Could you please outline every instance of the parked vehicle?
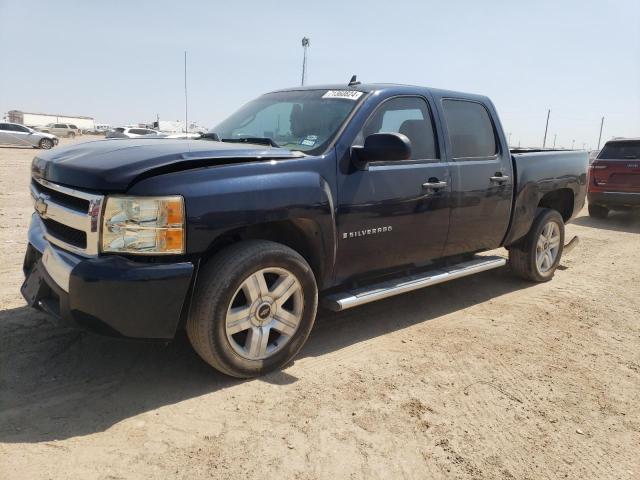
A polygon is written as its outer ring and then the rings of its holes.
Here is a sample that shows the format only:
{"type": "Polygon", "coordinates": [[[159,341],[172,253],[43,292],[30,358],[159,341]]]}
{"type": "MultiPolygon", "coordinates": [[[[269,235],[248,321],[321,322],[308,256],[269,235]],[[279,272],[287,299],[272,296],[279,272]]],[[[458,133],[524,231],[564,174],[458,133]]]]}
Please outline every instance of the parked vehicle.
{"type": "Polygon", "coordinates": [[[44,127],[39,127],[38,130],[44,133],[50,133],[59,137],[71,138],[75,138],[77,136],[82,135],[82,133],[75,124],[52,123],[44,127]]]}
{"type": "Polygon", "coordinates": [[[49,149],[58,144],[58,138],[54,135],[40,132],[28,127],[14,123],[0,123],[0,145],[27,146],[44,149],[49,149]]]}
{"type": "Polygon", "coordinates": [[[251,377],[283,366],[297,354],[312,329],[319,301],[328,309],[340,310],[506,265],[505,257],[475,254],[502,246],[509,250],[509,263],[516,274],[535,283],[552,279],[565,247],[564,225],[584,206],[587,180],[587,153],[578,151],[511,153],[494,107],[488,97],[419,87],[352,83],[348,86],[305,87],[269,93],[245,105],[200,140],[149,142],[137,139],[72,146],[33,158],[31,189],[35,207],[24,265],[26,279],[21,290],[29,304],[100,331],[126,337],[168,340],[184,326],[195,349],[206,362],[230,376],[251,377]]]}
{"type": "Polygon", "coordinates": [[[606,218],[611,210],[627,210],[640,208],[640,139],[616,139],[607,142],[591,165],[590,170],[590,177],[588,189],[588,208],[590,216],[598,218],[606,218]]]}
{"type": "Polygon", "coordinates": [[[159,132],[155,130],[142,128],[117,127],[106,133],[105,138],[134,138],[151,136],[160,137],[165,136],[159,132]]]}

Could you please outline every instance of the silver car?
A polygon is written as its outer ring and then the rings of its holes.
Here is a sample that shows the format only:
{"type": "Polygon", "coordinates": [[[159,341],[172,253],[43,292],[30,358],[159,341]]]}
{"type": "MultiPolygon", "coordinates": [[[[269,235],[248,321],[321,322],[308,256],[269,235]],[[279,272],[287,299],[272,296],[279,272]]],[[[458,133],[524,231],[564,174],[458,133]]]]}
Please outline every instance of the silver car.
{"type": "Polygon", "coordinates": [[[0,123],[0,145],[28,146],[45,149],[49,149],[58,144],[58,139],[54,134],[39,132],[23,125],[12,123],[0,123]]]}

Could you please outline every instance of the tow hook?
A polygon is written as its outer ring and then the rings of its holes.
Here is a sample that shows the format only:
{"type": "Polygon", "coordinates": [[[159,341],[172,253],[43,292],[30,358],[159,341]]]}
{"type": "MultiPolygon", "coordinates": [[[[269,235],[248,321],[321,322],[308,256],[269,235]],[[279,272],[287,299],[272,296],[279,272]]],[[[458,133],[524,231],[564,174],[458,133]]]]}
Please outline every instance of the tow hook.
{"type": "Polygon", "coordinates": [[[578,236],[574,236],[565,246],[564,244],[563,253],[564,254],[566,254],[572,251],[580,242],[580,241],[578,236]]]}

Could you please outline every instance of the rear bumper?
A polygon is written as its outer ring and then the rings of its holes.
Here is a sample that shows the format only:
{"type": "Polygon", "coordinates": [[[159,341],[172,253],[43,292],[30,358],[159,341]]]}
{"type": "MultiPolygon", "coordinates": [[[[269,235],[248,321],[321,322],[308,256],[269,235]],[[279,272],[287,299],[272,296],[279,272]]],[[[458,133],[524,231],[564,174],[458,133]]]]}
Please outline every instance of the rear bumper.
{"type": "Polygon", "coordinates": [[[24,264],[25,282],[21,291],[28,303],[64,320],[81,325],[97,332],[125,337],[151,339],[171,339],[175,335],[189,291],[194,271],[194,264],[190,262],[164,263],[145,263],[132,261],[121,256],[81,257],[67,252],[50,243],[44,238],[40,219],[34,215],[29,231],[29,243],[24,264]]]}
{"type": "Polygon", "coordinates": [[[614,192],[588,192],[588,202],[592,204],[604,206],[611,208],[619,207],[628,208],[633,208],[640,207],[640,193],[614,192]]]}

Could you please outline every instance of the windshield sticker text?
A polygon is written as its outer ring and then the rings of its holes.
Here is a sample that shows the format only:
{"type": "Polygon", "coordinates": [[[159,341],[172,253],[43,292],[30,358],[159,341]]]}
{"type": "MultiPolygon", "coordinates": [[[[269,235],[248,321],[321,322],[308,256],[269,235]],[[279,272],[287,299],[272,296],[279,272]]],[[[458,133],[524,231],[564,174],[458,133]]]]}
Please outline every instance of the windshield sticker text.
{"type": "Polygon", "coordinates": [[[339,99],[357,100],[362,96],[363,92],[358,91],[346,90],[331,90],[333,91],[328,91],[321,97],[324,99],[334,98],[339,99]]]}

